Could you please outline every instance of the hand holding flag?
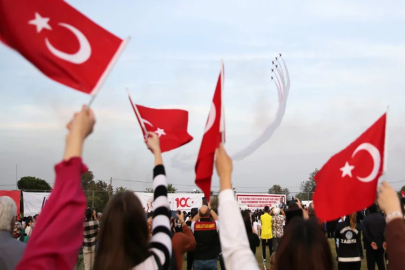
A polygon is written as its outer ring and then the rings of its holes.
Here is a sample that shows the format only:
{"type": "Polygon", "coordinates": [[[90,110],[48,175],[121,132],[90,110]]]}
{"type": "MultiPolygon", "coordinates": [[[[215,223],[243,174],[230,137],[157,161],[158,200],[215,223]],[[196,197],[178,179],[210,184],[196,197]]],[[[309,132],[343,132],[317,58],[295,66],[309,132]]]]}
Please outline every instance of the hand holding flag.
{"type": "Polygon", "coordinates": [[[177,148],[192,141],[193,137],[189,135],[187,130],[188,124],[188,112],[184,110],[174,109],[157,109],[141,106],[133,103],[130,94],[129,99],[145,138],[147,138],[149,132],[153,132],[157,134],[160,140],[161,153],[166,152],[177,148]]]}

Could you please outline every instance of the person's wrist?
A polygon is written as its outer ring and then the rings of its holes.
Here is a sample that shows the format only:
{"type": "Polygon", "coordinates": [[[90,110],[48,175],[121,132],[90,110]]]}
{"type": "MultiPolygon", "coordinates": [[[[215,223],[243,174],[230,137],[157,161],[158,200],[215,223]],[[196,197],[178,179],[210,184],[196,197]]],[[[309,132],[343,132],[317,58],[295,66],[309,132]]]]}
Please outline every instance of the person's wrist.
{"type": "Polygon", "coordinates": [[[393,211],[395,212],[387,213],[386,218],[386,223],[388,223],[395,219],[403,219],[403,217],[404,217],[402,212],[400,211],[393,211]]]}
{"type": "Polygon", "coordinates": [[[75,129],[70,131],[67,136],[67,141],[71,141],[82,142],[85,140],[86,136],[82,134],[85,134],[79,130],[75,129]]]}
{"type": "Polygon", "coordinates": [[[397,212],[402,212],[401,209],[400,205],[398,203],[398,205],[396,208],[395,206],[387,208],[385,212],[388,216],[389,215],[392,213],[397,212]]]}

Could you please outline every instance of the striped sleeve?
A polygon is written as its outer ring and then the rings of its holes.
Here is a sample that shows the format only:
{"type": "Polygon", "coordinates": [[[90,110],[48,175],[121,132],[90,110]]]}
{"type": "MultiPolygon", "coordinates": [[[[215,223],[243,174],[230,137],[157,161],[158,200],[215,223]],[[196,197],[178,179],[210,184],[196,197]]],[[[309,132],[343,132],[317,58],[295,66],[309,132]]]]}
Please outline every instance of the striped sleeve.
{"type": "Polygon", "coordinates": [[[154,168],[154,179],[153,183],[154,191],[154,210],[153,215],[152,228],[153,232],[150,244],[150,251],[155,254],[159,258],[164,270],[169,269],[172,250],[172,246],[170,228],[170,208],[167,195],[167,180],[165,174],[165,170],[163,165],[159,165],[154,168]]]}

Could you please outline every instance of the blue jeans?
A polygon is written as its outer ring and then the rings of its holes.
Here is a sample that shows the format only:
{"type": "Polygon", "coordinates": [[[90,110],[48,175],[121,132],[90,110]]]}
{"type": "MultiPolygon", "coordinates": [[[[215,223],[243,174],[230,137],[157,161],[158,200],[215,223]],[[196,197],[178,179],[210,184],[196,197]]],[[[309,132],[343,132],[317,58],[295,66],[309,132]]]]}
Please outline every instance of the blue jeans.
{"type": "Polygon", "coordinates": [[[194,270],[217,270],[217,259],[213,259],[211,260],[194,260],[194,270]]]}

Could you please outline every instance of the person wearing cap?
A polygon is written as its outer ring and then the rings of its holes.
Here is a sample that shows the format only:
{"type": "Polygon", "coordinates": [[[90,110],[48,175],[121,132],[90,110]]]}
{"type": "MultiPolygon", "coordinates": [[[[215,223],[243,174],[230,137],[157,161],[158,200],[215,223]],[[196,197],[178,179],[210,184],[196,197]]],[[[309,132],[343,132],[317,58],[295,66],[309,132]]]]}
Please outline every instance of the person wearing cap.
{"type": "Polygon", "coordinates": [[[272,240],[273,248],[273,252],[276,252],[279,243],[284,234],[284,230],[283,226],[285,222],[285,215],[284,211],[280,208],[279,207],[275,207],[272,211],[273,215],[273,221],[272,225],[273,235],[273,242],[272,240]]]}

